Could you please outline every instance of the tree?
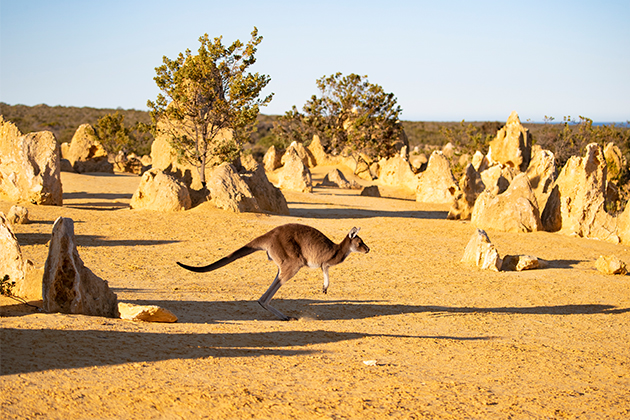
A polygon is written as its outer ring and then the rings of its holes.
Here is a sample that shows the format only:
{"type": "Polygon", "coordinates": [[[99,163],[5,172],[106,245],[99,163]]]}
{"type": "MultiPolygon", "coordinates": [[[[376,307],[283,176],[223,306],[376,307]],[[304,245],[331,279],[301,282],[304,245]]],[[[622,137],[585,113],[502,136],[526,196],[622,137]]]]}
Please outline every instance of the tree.
{"type": "Polygon", "coordinates": [[[300,114],[295,107],[284,116],[280,123],[289,126],[289,122],[294,125],[298,121],[309,129],[301,129],[297,137],[303,136],[303,133],[315,132],[327,141],[327,148],[331,151],[341,151],[349,147],[352,151],[365,153],[373,157],[386,157],[396,153],[395,144],[403,134],[402,125],[398,118],[402,111],[393,93],[386,93],[381,86],[368,82],[367,77],[354,74],[343,76],[340,72],[328,77],[324,76],[316,81],[321,97],[314,95],[306,103],[303,108],[304,114],[300,114]]]}
{"type": "Polygon", "coordinates": [[[156,68],[157,75],[154,79],[161,92],[155,102],[148,100],[155,134],[165,134],[179,157],[197,168],[202,185],[206,186],[205,173],[206,166],[214,156],[220,161],[232,161],[241,151],[242,143],[254,126],[260,106],[265,106],[271,101],[273,93],[262,99],[258,97],[270,80],[270,76],[248,73],[247,69],[256,62],[255,54],[262,39],[255,27],[247,45],[237,40],[227,47],[222,44],[222,36],[211,41],[207,34],[199,38],[200,46],[196,56],[188,50],[173,61],[163,56],[163,65],[156,68]],[[225,139],[225,130],[231,130],[232,138],[225,139]]]}
{"type": "Polygon", "coordinates": [[[101,143],[106,150],[111,153],[116,153],[122,150],[125,151],[129,143],[130,143],[129,130],[124,123],[124,116],[116,112],[113,114],[108,114],[98,119],[95,128],[98,137],[101,143]]]}
{"type": "Polygon", "coordinates": [[[307,143],[317,132],[313,127],[305,123],[305,119],[304,115],[300,113],[295,105],[293,105],[291,110],[285,112],[285,114],[280,116],[275,120],[271,131],[276,140],[273,145],[280,148],[286,148],[294,141],[302,143],[307,143]]]}
{"type": "Polygon", "coordinates": [[[124,120],[125,116],[117,111],[114,113],[110,113],[98,118],[95,128],[96,133],[101,143],[107,152],[116,154],[120,151],[127,153],[131,151],[141,155],[150,153],[151,138],[149,133],[150,129],[149,125],[142,122],[138,121],[130,128],[125,125],[124,120]]]}

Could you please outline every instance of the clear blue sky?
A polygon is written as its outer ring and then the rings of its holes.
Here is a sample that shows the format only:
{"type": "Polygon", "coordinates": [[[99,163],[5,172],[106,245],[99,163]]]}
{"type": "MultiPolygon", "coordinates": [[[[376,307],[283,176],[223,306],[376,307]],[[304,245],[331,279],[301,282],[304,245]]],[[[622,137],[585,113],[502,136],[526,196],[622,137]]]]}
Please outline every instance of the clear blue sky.
{"type": "Polygon", "coordinates": [[[630,0],[616,1],[365,1],[216,1],[202,0],[140,1],[0,0],[0,101],[12,104],[82,106],[146,110],[146,100],[156,98],[158,90],[152,78],[164,55],[173,58],[188,48],[197,51],[199,36],[207,33],[212,37],[223,35],[224,43],[248,39],[255,25],[264,39],[258,49],[257,62],[252,70],[272,76],[268,91],[275,93],[273,102],[261,112],[280,115],[295,105],[301,109],[306,100],[317,93],[315,79],[338,72],[367,75],[370,81],[395,94],[403,110],[402,119],[431,121],[490,120],[505,121],[513,109],[523,120],[541,121],[546,114],[560,120],[565,116],[585,116],[599,122],[630,121],[630,0]]]}

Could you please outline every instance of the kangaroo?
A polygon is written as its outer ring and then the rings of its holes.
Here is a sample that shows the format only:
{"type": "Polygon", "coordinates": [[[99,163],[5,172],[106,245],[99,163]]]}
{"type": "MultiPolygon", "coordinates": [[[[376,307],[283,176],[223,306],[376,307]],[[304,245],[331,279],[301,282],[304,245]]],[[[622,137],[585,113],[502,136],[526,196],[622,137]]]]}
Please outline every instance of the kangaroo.
{"type": "Polygon", "coordinates": [[[177,262],[179,266],[194,272],[209,272],[220,268],[252,253],[258,251],[266,251],[269,260],[273,261],[278,267],[278,272],[271,285],[258,301],[261,306],[283,321],[295,320],[295,318],[288,317],[270,305],[271,300],[280,287],[293,277],[302,267],[321,268],[324,276],[323,293],[327,293],[329,285],[329,277],[328,273],[329,267],[342,263],[351,252],[368,253],[369,248],[357,234],[360,228],[354,227],[340,243],[336,244],[318,230],[310,226],[298,224],[286,224],[277,227],[257,238],[225,257],[209,265],[201,267],[190,266],[177,262]]]}

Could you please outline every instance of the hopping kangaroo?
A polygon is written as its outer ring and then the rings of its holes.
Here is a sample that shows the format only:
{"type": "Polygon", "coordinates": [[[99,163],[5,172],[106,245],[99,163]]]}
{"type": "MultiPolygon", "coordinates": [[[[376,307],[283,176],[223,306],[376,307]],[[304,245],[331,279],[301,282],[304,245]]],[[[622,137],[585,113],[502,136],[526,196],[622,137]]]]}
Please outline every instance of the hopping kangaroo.
{"type": "Polygon", "coordinates": [[[254,239],[244,246],[225,257],[209,265],[201,267],[193,267],[177,262],[182,267],[193,272],[209,272],[220,268],[252,253],[258,251],[266,251],[269,259],[273,261],[278,267],[278,272],[271,285],[258,301],[261,306],[272,313],[281,320],[288,320],[295,319],[286,316],[269,304],[275,293],[304,266],[312,268],[321,268],[324,276],[323,293],[327,293],[329,282],[328,268],[343,262],[351,252],[368,253],[370,249],[357,234],[360,228],[354,227],[340,243],[336,244],[318,230],[309,226],[298,224],[286,224],[275,228],[265,234],[254,239]]]}

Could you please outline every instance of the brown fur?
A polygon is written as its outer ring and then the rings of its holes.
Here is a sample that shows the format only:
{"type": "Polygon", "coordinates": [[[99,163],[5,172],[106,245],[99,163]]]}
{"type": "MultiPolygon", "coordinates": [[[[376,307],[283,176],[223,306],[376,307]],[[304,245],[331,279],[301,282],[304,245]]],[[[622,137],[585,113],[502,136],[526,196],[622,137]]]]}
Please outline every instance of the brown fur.
{"type": "Polygon", "coordinates": [[[321,268],[324,276],[323,292],[326,293],[329,285],[328,268],[344,261],[351,252],[368,253],[369,249],[357,234],[359,229],[353,228],[347,236],[337,245],[318,230],[309,226],[298,224],[286,224],[277,227],[263,235],[258,237],[229,255],[207,266],[201,267],[193,267],[178,262],[177,264],[186,269],[197,272],[209,272],[222,267],[238,259],[257,251],[266,251],[270,260],[273,260],[278,267],[278,274],[267,291],[261,297],[258,301],[261,306],[283,320],[292,320],[273,307],[269,303],[279,288],[296,274],[302,267],[321,268]]]}

